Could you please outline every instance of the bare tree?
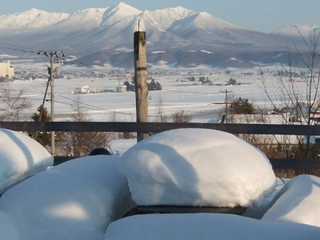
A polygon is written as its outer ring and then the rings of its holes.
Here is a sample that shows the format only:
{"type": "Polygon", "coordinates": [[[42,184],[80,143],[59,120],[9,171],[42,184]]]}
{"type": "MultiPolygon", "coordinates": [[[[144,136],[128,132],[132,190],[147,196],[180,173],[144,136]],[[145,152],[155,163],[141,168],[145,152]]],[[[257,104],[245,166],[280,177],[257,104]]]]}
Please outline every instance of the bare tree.
{"type": "MultiPolygon", "coordinates": [[[[319,68],[319,43],[320,33],[315,31],[314,31],[307,37],[302,34],[298,28],[297,29],[303,42],[304,49],[298,48],[294,41],[295,54],[299,56],[299,61],[302,62],[303,67],[295,64],[288,50],[288,66],[281,65],[276,74],[274,74],[276,81],[271,91],[270,82],[267,81],[262,72],[261,73],[261,77],[262,87],[274,109],[275,113],[280,114],[286,124],[296,124],[313,125],[318,123],[315,117],[320,105],[319,100],[320,69],[319,68]],[[303,88],[300,87],[302,82],[303,88]]],[[[305,157],[310,159],[310,135],[303,137],[297,137],[300,145],[305,145],[305,157]]]]}
{"type": "MultiPolygon", "coordinates": [[[[88,155],[93,149],[102,147],[103,148],[109,148],[110,143],[113,138],[113,133],[97,132],[66,132],[64,133],[59,133],[57,136],[57,152],[65,156],[75,156],[79,157],[88,155]]],[[[81,105],[80,97],[78,96],[73,107],[72,121],[79,122],[86,122],[91,121],[89,116],[83,109],[81,105]]]]}
{"type": "Polygon", "coordinates": [[[0,120],[18,121],[19,119],[19,113],[24,110],[29,109],[31,106],[31,102],[29,101],[24,97],[23,96],[24,90],[22,89],[16,91],[12,89],[10,84],[11,83],[7,82],[5,84],[1,86],[0,93],[0,102],[3,106],[3,111],[4,113],[0,116],[0,120]]]}
{"type": "Polygon", "coordinates": [[[166,122],[168,121],[168,117],[166,116],[165,116],[163,108],[163,101],[162,97],[160,97],[158,103],[156,107],[156,114],[157,118],[156,121],[159,122],[166,122]]]}
{"type": "Polygon", "coordinates": [[[192,117],[186,114],[185,113],[182,109],[181,112],[177,112],[172,115],[172,118],[173,122],[178,123],[187,123],[191,121],[192,119],[192,117]]]}

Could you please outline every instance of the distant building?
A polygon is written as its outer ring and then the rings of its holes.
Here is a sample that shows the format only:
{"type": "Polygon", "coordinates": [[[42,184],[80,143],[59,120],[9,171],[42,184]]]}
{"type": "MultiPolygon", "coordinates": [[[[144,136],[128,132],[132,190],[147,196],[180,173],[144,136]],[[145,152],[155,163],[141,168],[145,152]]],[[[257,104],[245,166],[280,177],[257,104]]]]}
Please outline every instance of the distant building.
{"type": "Polygon", "coordinates": [[[5,61],[0,63],[0,79],[1,77],[3,78],[7,78],[11,79],[14,75],[14,68],[10,66],[10,61],[5,61]]]}
{"type": "Polygon", "coordinates": [[[90,93],[91,91],[90,92],[90,87],[86,85],[86,86],[81,87],[81,93],[90,93]]]}
{"type": "Polygon", "coordinates": [[[123,86],[116,87],[116,91],[119,92],[126,92],[127,90],[127,86],[125,85],[121,85],[123,86]]]}

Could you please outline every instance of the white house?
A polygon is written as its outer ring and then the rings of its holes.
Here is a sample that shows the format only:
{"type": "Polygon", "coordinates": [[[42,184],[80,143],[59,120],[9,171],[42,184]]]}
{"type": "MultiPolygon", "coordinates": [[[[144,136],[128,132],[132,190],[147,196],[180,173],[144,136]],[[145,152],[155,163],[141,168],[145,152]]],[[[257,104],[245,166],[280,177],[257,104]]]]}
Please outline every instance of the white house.
{"type": "Polygon", "coordinates": [[[14,68],[10,66],[10,61],[5,61],[0,63],[0,77],[6,78],[10,78],[9,79],[13,77],[14,75],[14,68]]]}
{"type": "Polygon", "coordinates": [[[81,93],[90,93],[91,92],[90,87],[86,85],[86,86],[81,87],[81,93]]]}

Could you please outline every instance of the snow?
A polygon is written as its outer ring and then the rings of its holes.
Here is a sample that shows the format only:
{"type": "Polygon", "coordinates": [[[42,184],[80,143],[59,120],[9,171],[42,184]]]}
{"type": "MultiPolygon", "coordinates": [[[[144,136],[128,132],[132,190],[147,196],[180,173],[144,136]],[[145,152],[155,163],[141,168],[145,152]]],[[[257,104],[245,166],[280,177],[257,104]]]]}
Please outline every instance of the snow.
{"type": "Polygon", "coordinates": [[[269,195],[264,198],[262,202],[258,205],[253,206],[249,207],[243,215],[247,217],[257,219],[261,219],[271,206],[273,205],[275,197],[278,193],[283,187],[285,185],[285,181],[282,179],[277,178],[276,182],[276,186],[273,192],[269,195]]]}
{"type": "MultiPolygon", "coordinates": [[[[206,75],[199,75],[196,71],[189,73],[191,70],[180,69],[175,71],[179,73],[171,74],[169,69],[160,70],[169,74],[165,75],[150,73],[150,76],[161,83],[163,87],[163,91],[150,91],[149,112],[150,121],[156,121],[158,116],[159,104],[161,101],[162,107],[163,115],[169,118],[175,113],[183,111],[188,115],[200,118],[198,122],[206,122],[214,117],[221,118],[221,113],[224,112],[224,105],[216,104],[225,100],[225,90],[232,91],[232,95],[230,99],[239,97],[248,99],[263,108],[268,107],[268,100],[260,87],[254,82],[258,77],[257,75],[247,76],[241,74],[242,70],[230,75],[223,73],[217,76],[211,75],[215,71],[210,69],[206,75]],[[195,75],[195,79],[201,76],[207,77],[215,84],[211,86],[202,85],[194,86],[192,81],[182,82],[182,80],[195,75]],[[223,82],[228,81],[231,77],[236,79],[240,84],[244,82],[249,84],[229,86],[222,86],[223,82]],[[180,75],[180,71],[184,73],[180,75]]],[[[84,94],[80,96],[81,107],[90,115],[92,121],[135,121],[135,97],[133,92],[128,92],[124,93],[112,93],[84,94]]],[[[72,108],[78,97],[70,93],[75,90],[73,89],[87,85],[92,89],[97,89],[102,90],[106,88],[112,88],[119,85],[119,79],[110,77],[100,78],[81,78],[72,76],[72,79],[55,79],[56,104],[55,102],[56,121],[66,121],[73,110],[72,108]]],[[[21,113],[20,120],[30,121],[30,112],[42,103],[44,91],[46,87],[47,79],[35,79],[34,81],[16,80],[10,83],[13,89],[24,89],[24,95],[28,100],[32,102],[32,109],[21,113]]],[[[70,71],[79,71],[79,68],[74,68],[64,65],[62,68],[66,77],[70,71]]],[[[12,65],[16,68],[24,69],[28,67],[27,63],[22,63],[17,66],[17,63],[12,61],[12,65]]],[[[39,63],[36,67],[46,73],[46,64],[40,65],[39,63]]],[[[121,83],[132,80],[128,79],[121,79],[121,83]]],[[[102,69],[98,68],[97,71],[102,72],[102,69]]],[[[33,68],[34,63],[32,63],[31,68],[33,68]]],[[[51,106],[46,105],[48,109],[51,106]]],[[[197,71],[201,72],[202,68],[197,71]]]]}
{"type": "MultiPolygon", "coordinates": [[[[284,186],[282,182],[277,178],[277,186],[274,190],[275,179],[268,160],[258,150],[233,135],[213,130],[193,129],[177,129],[157,134],[135,145],[120,157],[101,155],[78,158],[57,166],[48,168],[10,187],[0,198],[0,239],[48,240],[65,239],[90,240],[143,239],[161,240],[166,239],[222,239],[226,240],[243,239],[306,239],[310,240],[319,239],[319,194],[320,178],[308,175],[295,177],[284,186]],[[180,199],[188,198],[193,203],[198,202],[202,206],[200,198],[208,200],[204,203],[215,204],[225,196],[224,206],[232,206],[237,204],[250,205],[245,217],[236,215],[199,213],[193,214],[159,214],[139,215],[122,218],[126,212],[136,206],[132,198],[137,190],[154,200],[154,195],[148,190],[155,190],[156,196],[161,191],[163,199],[169,199],[170,205],[180,199]],[[132,182],[140,182],[141,186],[135,185],[132,189],[132,182]],[[261,215],[267,211],[262,220],[258,220],[261,215]],[[142,189],[146,184],[150,185],[147,190],[142,189]],[[142,166],[143,161],[147,166],[142,166]],[[135,171],[140,170],[140,175],[135,171]],[[189,194],[185,194],[186,188],[189,194]],[[125,172],[126,176],[120,173],[125,172]]],[[[10,172],[18,166],[24,166],[27,158],[16,158],[21,155],[25,156],[42,155],[43,148],[21,133],[1,129],[1,138],[0,151],[1,171],[10,172]],[[3,164],[3,159],[7,159],[7,163],[3,164]]],[[[36,164],[29,164],[28,171],[34,173],[39,170],[36,164]]],[[[7,179],[2,175],[0,183],[7,179]]]]}
{"type": "Polygon", "coordinates": [[[315,227],[293,223],[279,223],[256,220],[234,215],[208,214],[175,214],[165,215],[155,214],[153,215],[143,215],[130,217],[122,219],[111,224],[108,228],[106,233],[105,240],[123,240],[127,239],[134,240],[157,240],[174,239],[193,240],[197,239],[206,240],[219,239],[228,240],[249,239],[256,240],[284,240],[282,239],[299,240],[303,239],[314,240],[319,239],[320,229],[315,227]]]}
{"type": "Polygon", "coordinates": [[[114,6],[108,8],[105,12],[102,19],[101,26],[111,26],[115,24],[116,24],[124,19],[139,15],[141,12],[141,11],[130,6],[122,2],[120,2],[120,3],[114,6]]]}
{"type": "Polygon", "coordinates": [[[60,22],[52,28],[58,31],[70,31],[70,29],[72,29],[95,28],[99,26],[102,20],[103,15],[106,10],[106,8],[91,8],[80,11],[77,11],[77,12],[71,15],[66,19],[65,20],[60,22]]]}
{"type": "Polygon", "coordinates": [[[161,10],[149,11],[145,11],[139,16],[144,19],[145,22],[152,23],[152,25],[156,26],[160,29],[167,30],[174,22],[183,20],[185,18],[196,14],[196,12],[195,12],[181,7],[178,7],[174,8],[169,8],[161,10]]]}
{"type": "Polygon", "coordinates": [[[50,13],[48,12],[35,9],[31,9],[31,10],[11,15],[6,15],[0,16],[0,28],[5,29],[11,30],[14,29],[24,30],[26,27],[28,30],[33,29],[42,29],[50,27],[59,22],[64,20],[69,17],[69,14],[63,13],[50,13]]]}
{"type": "Polygon", "coordinates": [[[123,154],[119,162],[119,169],[128,179],[130,189],[134,201],[139,205],[173,205],[196,206],[233,207],[237,206],[248,207],[254,205],[259,205],[264,197],[270,194],[274,189],[276,179],[268,159],[256,148],[231,134],[215,130],[203,129],[178,129],[160,133],[141,141],[123,154]]]}
{"type": "MultiPolygon", "coordinates": [[[[45,239],[50,240],[63,239],[88,240],[103,239],[104,233],[107,226],[110,222],[116,220],[132,207],[133,203],[131,199],[129,191],[125,177],[118,172],[116,165],[118,157],[101,155],[80,158],[52,168],[33,177],[8,190],[0,199],[0,223],[3,215],[10,219],[14,225],[10,227],[16,230],[12,233],[17,233],[20,239],[45,239]]],[[[0,234],[4,226],[0,225],[0,234]]]]}
{"type": "Polygon", "coordinates": [[[53,158],[44,147],[24,134],[17,132],[4,129],[0,129],[0,174],[0,195],[7,189],[18,182],[23,180],[44,170],[53,165],[53,158]]]}
{"type": "Polygon", "coordinates": [[[292,24],[293,25],[289,25],[276,30],[277,31],[272,32],[272,34],[276,35],[280,35],[296,37],[300,37],[300,34],[305,37],[307,37],[314,32],[319,32],[319,26],[315,25],[310,25],[292,24]]]}
{"type": "Polygon", "coordinates": [[[15,229],[12,221],[4,214],[0,212],[0,239],[14,240],[18,240],[19,239],[15,229]]]}
{"type": "Polygon", "coordinates": [[[115,155],[123,155],[126,151],[137,143],[137,139],[135,138],[131,138],[133,139],[113,139],[110,143],[110,148],[111,152],[115,155]]]}
{"type": "Polygon", "coordinates": [[[320,227],[320,206],[319,202],[320,194],[320,178],[314,176],[308,175],[301,175],[289,181],[279,192],[275,198],[276,201],[272,207],[265,214],[262,219],[270,221],[280,221],[300,223],[320,227]]]}
{"type": "Polygon", "coordinates": [[[214,52],[205,50],[200,50],[200,52],[210,54],[214,54],[214,52]]]}
{"type": "MultiPolygon", "coordinates": [[[[87,53],[86,58],[92,58],[96,52],[101,52],[101,49],[112,49],[114,45],[131,45],[131,30],[134,30],[139,19],[141,23],[141,29],[148,31],[148,43],[159,50],[167,49],[164,45],[172,46],[185,49],[207,45],[208,41],[214,45],[218,44],[221,49],[221,40],[228,40],[232,39],[233,43],[238,44],[257,42],[252,39],[252,32],[214,17],[204,12],[198,13],[181,7],[150,11],[141,11],[123,3],[117,5],[105,8],[98,8],[84,9],[73,14],[55,13],[50,13],[34,9],[21,13],[4,16],[0,16],[0,29],[5,31],[2,42],[15,42],[16,44],[24,46],[25,42],[29,42],[30,47],[38,49],[40,44],[44,50],[54,46],[62,49],[65,53],[74,54],[87,53]],[[201,36],[202,40],[194,42],[193,35],[199,31],[206,31],[201,36]],[[17,43],[19,38],[24,39],[17,43]],[[228,31],[231,29],[237,32],[228,31]],[[51,36],[46,37],[42,35],[51,36]]],[[[254,37],[265,47],[274,48],[274,44],[270,44],[269,35],[263,35],[267,40],[260,41],[262,35],[258,34],[261,37],[254,37]]]]}
{"type": "Polygon", "coordinates": [[[223,29],[225,30],[232,29],[236,30],[243,29],[240,27],[222,20],[211,15],[206,12],[199,12],[190,18],[191,22],[193,22],[194,23],[190,25],[193,27],[197,27],[206,31],[216,31],[218,32],[223,29]]]}

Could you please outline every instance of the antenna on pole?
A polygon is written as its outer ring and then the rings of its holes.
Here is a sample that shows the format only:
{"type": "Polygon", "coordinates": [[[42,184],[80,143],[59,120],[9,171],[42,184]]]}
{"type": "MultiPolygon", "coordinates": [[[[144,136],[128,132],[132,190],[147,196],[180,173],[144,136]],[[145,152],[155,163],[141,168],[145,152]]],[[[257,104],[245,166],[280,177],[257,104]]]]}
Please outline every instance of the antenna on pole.
{"type": "Polygon", "coordinates": [[[138,32],[140,32],[140,18],[138,21],[138,32]]]}

